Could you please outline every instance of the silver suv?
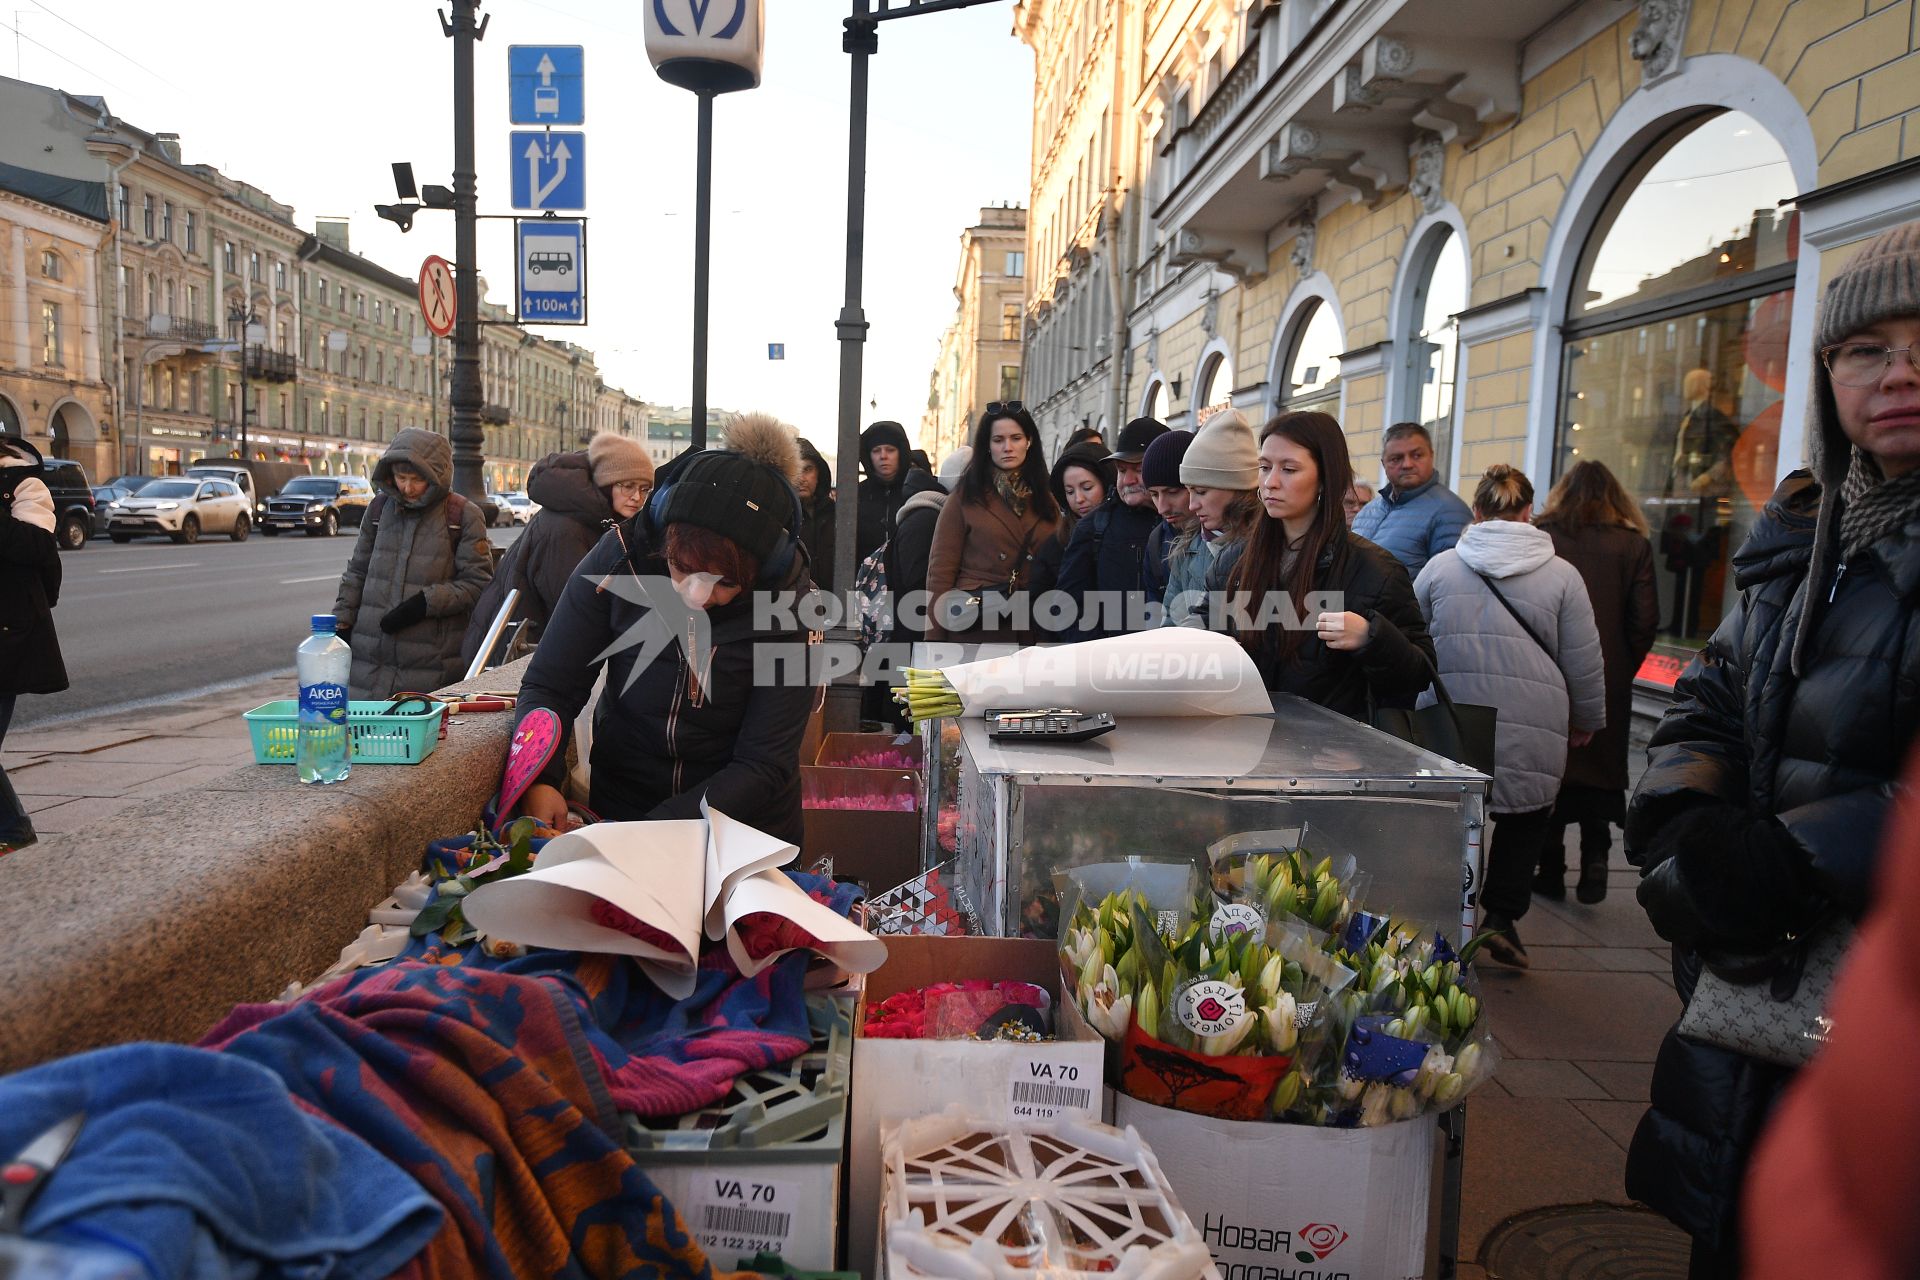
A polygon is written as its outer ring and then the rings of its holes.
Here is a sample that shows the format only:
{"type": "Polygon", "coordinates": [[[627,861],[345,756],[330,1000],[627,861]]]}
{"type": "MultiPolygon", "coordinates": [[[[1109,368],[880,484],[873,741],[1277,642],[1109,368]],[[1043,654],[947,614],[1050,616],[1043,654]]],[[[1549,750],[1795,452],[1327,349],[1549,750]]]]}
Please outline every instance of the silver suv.
{"type": "Polygon", "coordinates": [[[139,535],[165,535],[176,543],[197,543],[202,533],[225,533],[235,542],[245,541],[251,530],[250,502],[231,481],[188,476],[157,479],[143,486],[138,493],[109,504],[105,513],[106,532],[114,543],[125,543],[139,535]]]}

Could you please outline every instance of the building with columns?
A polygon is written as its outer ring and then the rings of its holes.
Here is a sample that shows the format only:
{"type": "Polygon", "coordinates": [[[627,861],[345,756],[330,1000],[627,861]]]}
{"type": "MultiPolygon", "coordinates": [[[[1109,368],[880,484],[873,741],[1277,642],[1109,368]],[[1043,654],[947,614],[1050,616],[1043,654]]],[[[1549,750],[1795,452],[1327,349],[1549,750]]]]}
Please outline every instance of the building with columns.
{"type": "Polygon", "coordinates": [[[1026,209],[1017,206],[982,207],[978,222],[960,234],[961,253],[954,286],[955,314],[944,335],[930,382],[929,403],[918,433],[919,444],[936,464],[955,448],[970,441],[974,422],[989,401],[1022,399],[1022,345],[1025,303],[1026,209]]]}
{"type": "MultiPolygon", "coordinates": [[[[323,474],[367,474],[395,434],[408,426],[446,430],[451,344],[430,336],[419,313],[416,282],[352,252],[345,221],[320,219],[311,232],[297,224],[292,207],[210,166],[185,164],[177,135],[145,131],[113,115],[103,100],[0,78],[0,240],[0,312],[9,327],[0,346],[0,430],[22,434],[49,455],[81,460],[92,477],[175,472],[198,457],[240,451],[261,459],[304,461],[323,474]]],[[[496,489],[521,488],[531,464],[554,450],[582,447],[597,425],[610,423],[639,439],[647,430],[643,404],[606,385],[589,350],[497,322],[482,329],[486,479],[496,489]]],[[[510,322],[508,309],[483,302],[485,319],[510,322]]]]}
{"type": "Polygon", "coordinates": [[[1037,73],[1027,398],[1049,406],[1103,387],[1123,418],[1150,412],[1181,428],[1230,403],[1257,421],[1286,409],[1319,408],[1339,416],[1361,475],[1375,475],[1382,427],[1416,420],[1432,431],[1444,480],[1465,495],[1492,462],[1521,466],[1542,494],[1576,460],[1604,461],[1648,516],[1657,550],[1663,634],[1642,678],[1668,685],[1734,598],[1730,559],[1776,482],[1804,458],[1818,289],[1865,237],[1920,215],[1920,83],[1910,5],[1795,5],[1747,0],[1019,0],[1015,30],[1035,51],[1037,73]],[[1119,283],[1113,356],[1101,349],[1092,273],[1107,252],[1119,283]],[[1081,182],[1086,142],[1112,166],[1081,182]]]}

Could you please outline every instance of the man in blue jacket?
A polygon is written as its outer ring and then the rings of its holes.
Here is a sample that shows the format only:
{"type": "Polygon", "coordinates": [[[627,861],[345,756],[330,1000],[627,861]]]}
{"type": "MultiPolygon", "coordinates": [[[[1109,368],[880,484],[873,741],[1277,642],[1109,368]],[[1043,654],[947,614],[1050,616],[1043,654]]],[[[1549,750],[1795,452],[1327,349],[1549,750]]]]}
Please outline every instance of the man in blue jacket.
{"type": "Polygon", "coordinates": [[[1149,443],[1169,429],[1150,417],[1132,419],[1121,432],[1115,451],[1106,458],[1115,466],[1117,482],[1105,502],[1075,527],[1062,558],[1057,588],[1073,596],[1078,605],[1074,627],[1062,639],[1087,640],[1125,633],[1128,607],[1142,618],[1145,599],[1144,554],[1149,537],[1162,522],[1141,481],[1141,462],[1149,443]]]}
{"type": "Polygon", "coordinates": [[[1382,466],[1389,484],[1354,517],[1351,531],[1381,546],[1406,566],[1410,577],[1416,578],[1429,559],[1454,546],[1463,528],[1473,521],[1469,506],[1438,480],[1431,437],[1421,424],[1404,422],[1391,425],[1384,434],[1382,466]]]}

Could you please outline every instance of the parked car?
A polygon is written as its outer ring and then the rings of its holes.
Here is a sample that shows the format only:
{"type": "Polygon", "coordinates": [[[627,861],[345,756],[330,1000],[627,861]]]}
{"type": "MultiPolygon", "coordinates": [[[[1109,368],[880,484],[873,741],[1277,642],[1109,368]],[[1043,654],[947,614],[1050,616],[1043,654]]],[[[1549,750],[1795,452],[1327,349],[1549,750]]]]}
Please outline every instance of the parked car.
{"type": "Polygon", "coordinates": [[[157,477],[141,474],[127,474],[116,476],[101,483],[106,487],[123,488],[133,493],[157,477]]]}
{"type": "Polygon", "coordinates": [[[46,459],[43,465],[44,480],[50,492],[56,513],[56,540],[63,550],[75,550],[83,548],[96,529],[96,501],[84,470],[79,463],[60,459],[46,459]]]}
{"type": "Polygon", "coordinates": [[[278,492],[294,477],[311,473],[307,463],[265,462],[253,459],[228,458],[199,458],[191,463],[185,472],[189,476],[212,477],[232,482],[250,501],[253,523],[260,524],[265,521],[267,496],[278,492]]]}
{"type": "Polygon", "coordinates": [[[106,511],[106,529],[114,543],[126,543],[136,536],[163,535],[178,543],[196,543],[203,533],[227,533],[234,542],[245,541],[252,527],[250,501],[233,482],[217,478],[186,476],[154,480],[137,494],[111,504],[106,511]]]}
{"type": "Polygon", "coordinates": [[[523,492],[506,492],[494,496],[499,507],[501,524],[527,525],[541,508],[523,492]]]}
{"type": "Polygon", "coordinates": [[[294,478],[268,500],[266,514],[261,523],[262,533],[274,537],[283,531],[303,530],[310,537],[332,537],[343,525],[357,527],[364,517],[373,497],[370,481],[362,477],[309,475],[294,478]]]}
{"type": "Polygon", "coordinates": [[[109,503],[131,495],[137,491],[137,487],[117,484],[93,485],[91,491],[95,500],[96,520],[98,515],[109,503]]]}

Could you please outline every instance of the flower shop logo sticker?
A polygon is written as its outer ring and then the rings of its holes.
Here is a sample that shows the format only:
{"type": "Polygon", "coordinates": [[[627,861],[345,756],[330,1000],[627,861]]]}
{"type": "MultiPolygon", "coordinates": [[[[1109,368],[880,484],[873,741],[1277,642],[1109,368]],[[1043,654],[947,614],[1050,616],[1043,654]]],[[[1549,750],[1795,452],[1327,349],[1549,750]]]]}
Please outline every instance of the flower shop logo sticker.
{"type": "Polygon", "coordinates": [[[1245,903],[1229,903],[1217,907],[1209,923],[1210,940],[1215,941],[1251,932],[1263,931],[1265,922],[1263,915],[1257,908],[1245,903]]]}
{"type": "Polygon", "coordinates": [[[1333,1224],[1309,1223],[1296,1231],[1297,1240],[1307,1247],[1295,1253],[1296,1260],[1303,1263],[1323,1261],[1349,1238],[1348,1233],[1333,1224]]]}
{"type": "Polygon", "coordinates": [[[1214,979],[1202,979],[1190,983],[1180,989],[1175,999],[1175,1015],[1182,1026],[1197,1036],[1215,1036],[1234,1029],[1246,1016],[1244,992],[1225,981],[1214,979]]]}

